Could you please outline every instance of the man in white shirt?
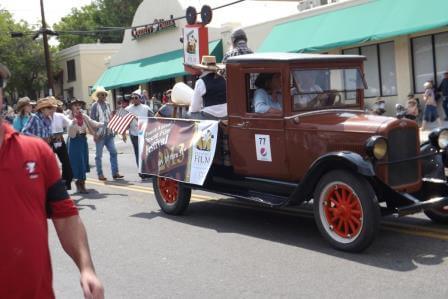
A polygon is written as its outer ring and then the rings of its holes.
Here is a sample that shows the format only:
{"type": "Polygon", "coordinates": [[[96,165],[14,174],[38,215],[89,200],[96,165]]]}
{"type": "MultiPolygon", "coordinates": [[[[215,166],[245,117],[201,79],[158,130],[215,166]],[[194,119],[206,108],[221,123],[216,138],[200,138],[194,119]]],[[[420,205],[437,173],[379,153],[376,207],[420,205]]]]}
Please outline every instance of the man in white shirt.
{"type": "Polygon", "coordinates": [[[200,77],[196,82],[191,103],[188,112],[191,119],[213,119],[218,120],[227,117],[227,107],[226,84],[225,78],[218,74],[218,71],[223,68],[216,63],[216,59],[215,56],[203,56],[201,64],[196,65],[192,65],[192,67],[199,69],[203,72],[200,77]]]}
{"type": "MultiPolygon", "coordinates": [[[[138,118],[142,117],[143,118],[154,115],[150,108],[146,105],[141,103],[141,94],[140,90],[137,90],[132,93],[131,98],[131,105],[125,108],[125,110],[134,115],[138,118]]],[[[134,149],[136,162],[138,167],[138,148],[139,150],[138,141],[138,135],[139,131],[138,126],[138,120],[134,119],[131,123],[129,128],[129,132],[132,144],[134,149]]]]}
{"type": "MultiPolygon", "coordinates": [[[[67,190],[71,190],[71,183],[73,179],[73,175],[66,144],[63,135],[66,129],[71,125],[72,121],[65,114],[55,111],[52,116],[51,129],[52,130],[51,141],[50,143],[53,150],[56,154],[61,163],[62,167],[62,178],[66,186],[67,190]]],[[[50,98],[57,104],[59,111],[62,111],[62,102],[58,101],[53,97],[50,98]]]]}

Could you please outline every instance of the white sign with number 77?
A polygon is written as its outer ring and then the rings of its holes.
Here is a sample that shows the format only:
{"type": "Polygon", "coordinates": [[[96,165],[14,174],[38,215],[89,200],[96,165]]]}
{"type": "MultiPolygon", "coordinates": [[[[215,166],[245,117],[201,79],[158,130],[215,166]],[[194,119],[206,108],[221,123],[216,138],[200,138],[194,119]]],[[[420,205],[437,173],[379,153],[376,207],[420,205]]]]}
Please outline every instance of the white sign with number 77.
{"type": "Polygon", "coordinates": [[[269,135],[255,134],[255,140],[256,150],[257,160],[259,161],[263,161],[272,162],[271,149],[270,141],[270,137],[269,135]]]}

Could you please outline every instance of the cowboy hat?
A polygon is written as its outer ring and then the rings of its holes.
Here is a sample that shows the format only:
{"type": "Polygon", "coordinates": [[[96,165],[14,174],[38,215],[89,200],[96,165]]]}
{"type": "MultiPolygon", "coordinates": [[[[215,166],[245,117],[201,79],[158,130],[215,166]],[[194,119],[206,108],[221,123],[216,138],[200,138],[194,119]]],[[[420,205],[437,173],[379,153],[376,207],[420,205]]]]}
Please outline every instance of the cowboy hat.
{"type": "Polygon", "coordinates": [[[225,68],[223,64],[217,64],[215,56],[205,55],[201,57],[203,58],[202,59],[201,64],[195,64],[191,65],[191,67],[207,71],[218,71],[225,68]]]}
{"type": "Polygon", "coordinates": [[[18,100],[16,108],[17,112],[19,112],[20,113],[25,107],[29,105],[31,106],[31,101],[29,97],[23,97],[18,100]]]}
{"type": "Polygon", "coordinates": [[[101,86],[97,86],[94,92],[92,93],[91,98],[95,100],[97,100],[98,96],[98,94],[102,93],[106,95],[106,97],[109,93],[109,92],[105,90],[105,88],[101,86]]]}
{"type": "Polygon", "coordinates": [[[73,104],[77,104],[78,103],[82,105],[85,105],[86,103],[86,102],[80,99],[75,98],[71,100],[69,104],[69,105],[71,108],[73,104]]]}
{"type": "Polygon", "coordinates": [[[55,108],[57,107],[56,103],[54,103],[51,99],[47,98],[41,98],[43,99],[39,99],[37,102],[36,110],[38,111],[45,108],[55,108]]]}

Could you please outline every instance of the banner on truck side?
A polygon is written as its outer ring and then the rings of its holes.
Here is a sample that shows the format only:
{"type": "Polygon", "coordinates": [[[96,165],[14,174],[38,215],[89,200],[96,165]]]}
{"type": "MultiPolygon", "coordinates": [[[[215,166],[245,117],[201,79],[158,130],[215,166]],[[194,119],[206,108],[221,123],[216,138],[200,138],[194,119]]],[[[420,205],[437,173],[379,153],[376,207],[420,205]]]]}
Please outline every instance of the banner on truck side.
{"type": "Polygon", "coordinates": [[[206,120],[187,120],[152,118],[139,118],[139,165],[141,173],[170,178],[175,180],[198,185],[203,185],[209,170],[212,164],[216,148],[218,133],[218,121],[206,120]]]}

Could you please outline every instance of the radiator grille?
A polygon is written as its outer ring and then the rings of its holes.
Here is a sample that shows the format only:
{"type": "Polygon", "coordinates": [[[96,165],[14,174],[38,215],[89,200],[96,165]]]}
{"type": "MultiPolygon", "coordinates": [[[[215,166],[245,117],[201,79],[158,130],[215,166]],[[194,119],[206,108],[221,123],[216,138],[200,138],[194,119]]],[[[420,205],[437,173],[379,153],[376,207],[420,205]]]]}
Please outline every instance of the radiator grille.
{"type": "MultiPolygon", "coordinates": [[[[417,132],[415,128],[396,128],[398,129],[391,130],[388,137],[388,161],[390,162],[416,157],[418,153],[417,150],[417,132]]],[[[392,187],[397,186],[414,183],[419,179],[418,166],[418,160],[413,160],[404,162],[388,164],[388,182],[392,187]]]]}

